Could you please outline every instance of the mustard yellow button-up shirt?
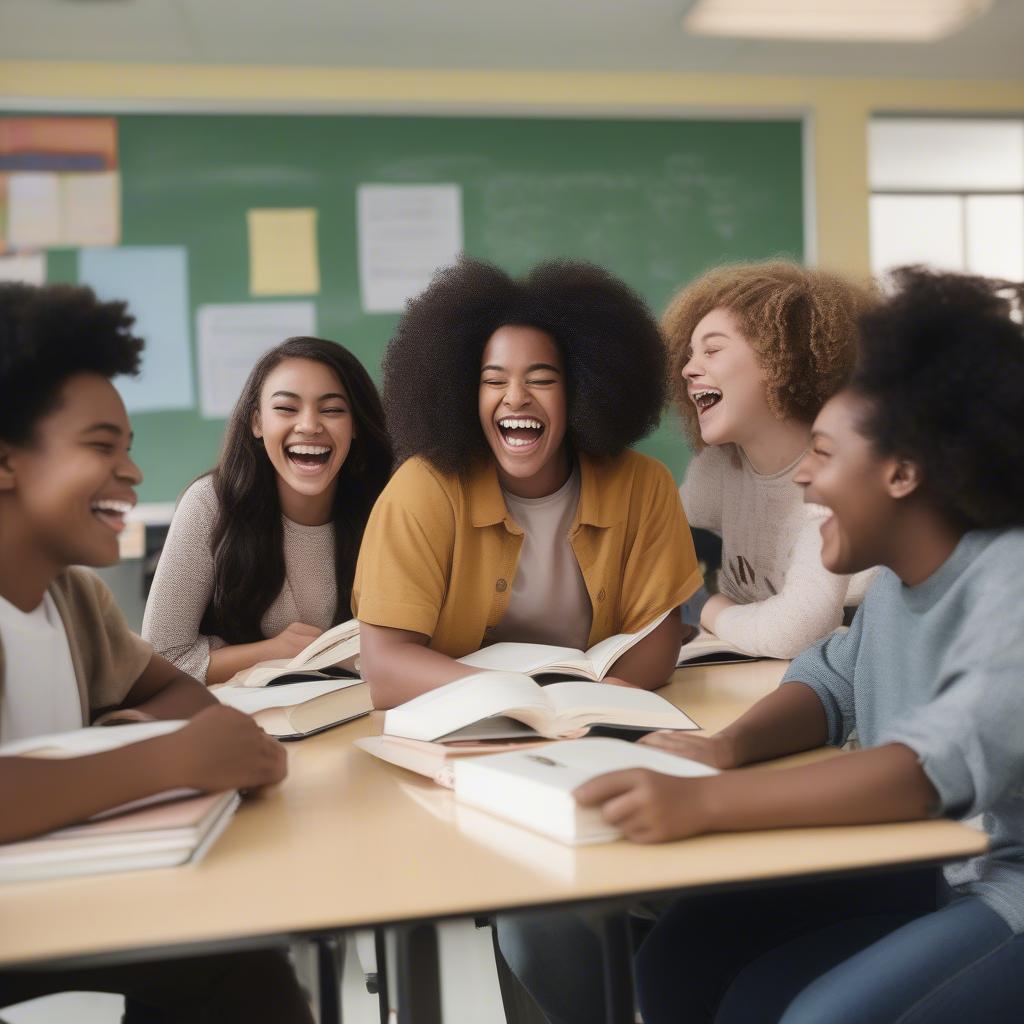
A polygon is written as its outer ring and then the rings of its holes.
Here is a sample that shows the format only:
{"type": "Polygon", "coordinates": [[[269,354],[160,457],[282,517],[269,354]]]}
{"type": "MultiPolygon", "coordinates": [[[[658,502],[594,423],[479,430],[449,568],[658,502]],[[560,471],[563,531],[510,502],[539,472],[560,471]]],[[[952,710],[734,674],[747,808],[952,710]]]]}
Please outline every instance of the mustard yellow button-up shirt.
{"type": "MultiPolygon", "coordinates": [[[[493,461],[482,462],[464,477],[440,473],[422,458],[413,457],[400,466],[375,505],[365,531],[352,592],[352,613],[363,622],[421,633],[431,638],[428,646],[452,657],[461,657],[486,645],[487,631],[498,624],[507,609],[524,534],[507,510],[493,461]]],[[[611,459],[580,457],[581,497],[568,537],[584,579],[593,611],[588,647],[618,633],[637,631],[664,612],[685,602],[703,583],[688,526],[671,474],[663,464],[631,450],[611,459]]]]}

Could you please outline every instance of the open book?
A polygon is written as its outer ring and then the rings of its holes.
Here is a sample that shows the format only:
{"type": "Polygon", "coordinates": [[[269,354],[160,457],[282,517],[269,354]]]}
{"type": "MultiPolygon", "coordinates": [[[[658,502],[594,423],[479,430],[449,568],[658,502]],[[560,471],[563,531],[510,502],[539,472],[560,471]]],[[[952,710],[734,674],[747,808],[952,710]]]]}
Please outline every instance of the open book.
{"type": "Polygon", "coordinates": [[[586,651],[554,646],[524,643],[498,643],[458,659],[461,663],[480,669],[508,672],[517,672],[532,676],[547,674],[566,675],[594,681],[604,678],[612,666],[622,655],[656,628],[671,613],[665,612],[636,633],[618,634],[601,641],[586,651]]]}
{"type": "Polygon", "coordinates": [[[368,714],[373,708],[368,686],[359,679],[314,679],[256,688],[227,683],[211,688],[211,692],[222,703],[250,715],[265,732],[282,740],[298,740],[368,714]]]}
{"type": "Polygon", "coordinates": [[[696,636],[681,647],[677,662],[677,667],[685,667],[693,665],[723,664],[759,660],[762,656],[749,654],[701,628],[696,636]]]}
{"type": "Polygon", "coordinates": [[[227,686],[261,687],[292,681],[358,676],[359,632],[359,620],[351,619],[334,626],[316,638],[292,659],[271,659],[239,671],[229,680],[227,686]]]}
{"type": "Polygon", "coordinates": [[[503,672],[480,672],[438,687],[386,712],[383,731],[387,735],[427,741],[437,740],[517,738],[530,732],[550,738],[583,735],[591,726],[602,725],[646,731],[658,729],[686,730],[699,728],[688,716],[654,692],[608,684],[570,681],[542,687],[526,674],[503,672]]]}
{"type": "Polygon", "coordinates": [[[458,761],[454,767],[455,799],[572,845],[610,841],[620,836],[619,831],[602,819],[600,808],[582,808],[576,802],[572,792],[587,780],[606,773],[625,769],[644,768],[676,777],[698,777],[718,774],[714,768],[650,747],[607,738],[589,738],[549,744],[540,749],[514,751],[458,761]]]}

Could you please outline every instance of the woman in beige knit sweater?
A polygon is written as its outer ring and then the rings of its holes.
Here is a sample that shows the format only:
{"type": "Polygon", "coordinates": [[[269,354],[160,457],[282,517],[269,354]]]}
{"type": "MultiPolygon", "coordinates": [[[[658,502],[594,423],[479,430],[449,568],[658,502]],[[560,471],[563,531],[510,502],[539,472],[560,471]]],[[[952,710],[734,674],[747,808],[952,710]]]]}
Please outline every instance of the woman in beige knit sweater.
{"type": "Polygon", "coordinates": [[[206,684],[215,684],[262,660],[293,657],[323,630],[350,617],[350,595],[357,554],[369,512],[391,473],[392,455],[377,389],[358,360],[337,343],[314,338],[291,338],[264,355],[252,371],[227,426],[222,455],[216,468],[186,489],[175,512],[146,607],[142,634],[161,655],[206,684]]]}
{"type": "Polygon", "coordinates": [[[873,304],[871,293],[839,277],[782,260],[719,267],[695,281],[674,298],[662,319],[669,350],[671,387],[694,452],[680,492],[689,524],[717,533],[724,542],[718,593],[709,598],[700,611],[700,626],[743,651],[756,655],[789,659],[842,623],[844,604],[856,601],[868,580],[833,575],[822,567],[820,526],[828,514],[822,507],[803,503],[802,488],[791,479],[798,463],[810,445],[810,424],[826,400],[840,389],[853,367],[859,315],[873,304]]]}

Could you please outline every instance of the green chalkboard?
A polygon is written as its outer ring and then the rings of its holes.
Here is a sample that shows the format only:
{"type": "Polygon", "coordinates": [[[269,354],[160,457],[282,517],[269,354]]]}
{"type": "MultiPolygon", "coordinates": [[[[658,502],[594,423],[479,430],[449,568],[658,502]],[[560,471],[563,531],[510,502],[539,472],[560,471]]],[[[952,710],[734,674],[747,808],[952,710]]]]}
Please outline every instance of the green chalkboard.
{"type": "MultiPolygon", "coordinates": [[[[398,315],[363,313],[358,288],[355,189],[361,183],[428,184],[461,184],[466,251],[517,273],[550,256],[583,257],[607,267],[641,292],[657,312],[679,285],[716,262],[784,254],[801,259],[803,246],[801,122],[797,121],[625,120],[292,115],[145,115],[119,116],[124,245],[181,245],[188,248],[193,340],[196,306],[249,300],[246,210],[256,207],[317,207],[322,291],[316,299],[319,334],[342,342],[361,358],[379,380],[379,361],[398,315]]],[[[134,414],[135,452],[146,476],[139,498],[149,502],[174,500],[187,482],[216,459],[224,421],[201,419],[198,410],[134,414]]],[[[689,454],[670,415],[659,431],[640,446],[681,474],[689,454]]],[[[50,280],[75,280],[75,254],[54,252],[49,263],[50,280]]]]}

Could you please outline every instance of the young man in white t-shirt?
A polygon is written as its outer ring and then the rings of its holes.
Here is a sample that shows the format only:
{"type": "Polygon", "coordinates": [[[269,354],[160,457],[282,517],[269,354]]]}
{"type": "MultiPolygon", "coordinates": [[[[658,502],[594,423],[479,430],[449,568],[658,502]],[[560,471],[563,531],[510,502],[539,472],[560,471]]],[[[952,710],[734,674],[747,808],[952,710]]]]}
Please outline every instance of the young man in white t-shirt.
{"type": "MultiPolygon", "coordinates": [[[[0,755],[0,843],[23,839],[84,819],[100,811],[165,790],[186,787],[209,791],[248,789],[280,781],[286,773],[284,749],[244,715],[218,705],[205,687],[160,657],[128,627],[105,584],[81,566],[108,566],[118,559],[118,537],[142,476],[129,454],[131,431],[125,408],[110,379],[120,373],[137,373],[142,341],[129,333],[133,320],[121,302],[99,302],[88,288],[2,284],[0,288],[0,743],[86,726],[100,720],[191,719],[181,731],[105,753],[62,761],[0,755]]],[[[0,972],[0,1007],[69,988],[123,993],[163,1013],[167,1021],[222,1021],[311,1022],[312,1018],[285,958],[273,952],[200,958],[170,963],[62,972],[0,972]]]]}

